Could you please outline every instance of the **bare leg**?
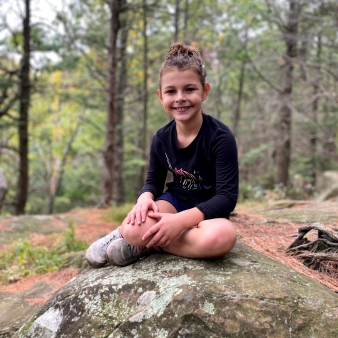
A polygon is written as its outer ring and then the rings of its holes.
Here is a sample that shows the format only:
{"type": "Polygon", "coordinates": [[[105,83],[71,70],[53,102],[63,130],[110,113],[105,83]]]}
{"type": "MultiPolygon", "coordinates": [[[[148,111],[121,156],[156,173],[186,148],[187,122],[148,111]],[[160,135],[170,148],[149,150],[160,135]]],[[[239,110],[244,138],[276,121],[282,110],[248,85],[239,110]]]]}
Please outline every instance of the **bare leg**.
{"type": "MultiPolygon", "coordinates": [[[[147,245],[151,238],[145,241],[142,240],[142,236],[154,225],[157,223],[157,220],[153,218],[147,217],[145,222],[140,225],[136,224],[132,225],[133,224],[127,224],[125,220],[123,222],[121,226],[121,232],[126,241],[131,245],[143,247],[147,245]]],[[[168,213],[177,213],[175,207],[170,203],[164,200],[160,200],[156,202],[159,208],[159,212],[168,213]]]]}
{"type": "MultiPolygon", "coordinates": [[[[219,219],[204,220],[194,227],[184,230],[169,246],[163,247],[163,250],[169,253],[180,256],[190,258],[210,258],[223,256],[229,252],[235,245],[237,236],[236,231],[232,223],[228,220],[224,218],[217,218],[219,219]]],[[[147,216],[146,222],[141,225],[134,225],[123,223],[121,227],[121,232],[127,242],[132,245],[144,247],[151,240],[142,241],[142,237],[150,227],[151,227],[158,221],[147,216]]],[[[155,202],[158,204],[160,212],[173,213],[178,212],[169,202],[162,200],[155,202]]]]}
{"type": "Polygon", "coordinates": [[[226,254],[231,251],[235,244],[237,236],[236,231],[232,223],[228,220],[224,218],[219,218],[217,219],[205,220],[201,222],[195,227],[183,231],[170,245],[163,248],[164,251],[180,256],[190,258],[211,258],[224,256],[226,254]]]}

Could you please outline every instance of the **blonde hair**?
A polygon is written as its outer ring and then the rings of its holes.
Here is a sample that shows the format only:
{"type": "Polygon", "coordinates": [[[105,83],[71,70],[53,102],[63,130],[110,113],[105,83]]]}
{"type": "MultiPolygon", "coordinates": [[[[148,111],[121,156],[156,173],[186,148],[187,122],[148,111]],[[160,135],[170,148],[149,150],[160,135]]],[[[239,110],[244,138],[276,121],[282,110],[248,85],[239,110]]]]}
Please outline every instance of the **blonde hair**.
{"type": "Polygon", "coordinates": [[[204,86],[206,82],[206,72],[204,67],[202,58],[201,53],[195,46],[188,45],[184,45],[183,43],[177,42],[172,44],[169,50],[165,56],[165,60],[161,67],[160,72],[160,81],[159,85],[161,89],[161,79],[163,74],[166,69],[171,68],[176,68],[179,70],[193,69],[197,73],[200,78],[202,85],[204,86]]]}

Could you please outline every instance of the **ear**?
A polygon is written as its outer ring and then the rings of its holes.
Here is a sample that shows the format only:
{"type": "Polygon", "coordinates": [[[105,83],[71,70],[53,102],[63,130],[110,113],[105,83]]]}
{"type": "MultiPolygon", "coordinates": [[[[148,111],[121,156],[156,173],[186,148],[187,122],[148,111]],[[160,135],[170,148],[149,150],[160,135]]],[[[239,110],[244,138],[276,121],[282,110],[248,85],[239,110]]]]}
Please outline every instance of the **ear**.
{"type": "Polygon", "coordinates": [[[203,90],[202,101],[203,101],[207,98],[210,91],[210,87],[211,88],[209,83],[207,83],[209,82],[205,83],[203,90]]]}
{"type": "Polygon", "coordinates": [[[163,104],[163,100],[162,96],[161,91],[159,88],[156,93],[161,103],[162,104],[163,104]]]}

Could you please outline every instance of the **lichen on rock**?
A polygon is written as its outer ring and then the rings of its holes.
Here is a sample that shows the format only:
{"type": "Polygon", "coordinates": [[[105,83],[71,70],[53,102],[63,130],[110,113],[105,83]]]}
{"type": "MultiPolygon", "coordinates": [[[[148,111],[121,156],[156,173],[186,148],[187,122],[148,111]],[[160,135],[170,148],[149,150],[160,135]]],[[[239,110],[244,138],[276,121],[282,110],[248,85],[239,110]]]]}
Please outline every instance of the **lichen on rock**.
{"type": "Polygon", "coordinates": [[[321,336],[329,338],[338,337],[338,295],[316,282],[238,242],[232,252],[221,259],[205,260],[192,260],[165,254],[156,254],[127,267],[106,267],[99,269],[87,269],[60,289],[14,336],[18,338],[65,338],[80,337],[84,338],[170,337],[218,337],[314,337],[321,336]]]}

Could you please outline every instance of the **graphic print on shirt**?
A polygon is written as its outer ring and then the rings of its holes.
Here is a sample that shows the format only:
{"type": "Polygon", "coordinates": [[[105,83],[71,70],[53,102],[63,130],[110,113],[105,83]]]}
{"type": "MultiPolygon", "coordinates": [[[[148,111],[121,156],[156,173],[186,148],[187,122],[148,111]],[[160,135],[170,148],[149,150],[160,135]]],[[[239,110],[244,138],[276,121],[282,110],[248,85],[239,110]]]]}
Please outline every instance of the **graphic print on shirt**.
{"type": "Polygon", "coordinates": [[[212,185],[205,184],[200,176],[197,178],[195,175],[199,173],[195,171],[195,169],[193,174],[186,171],[181,168],[181,169],[173,168],[166,153],[165,154],[169,168],[175,175],[179,180],[180,184],[181,184],[183,189],[190,190],[195,190],[210,189],[212,185]]]}

